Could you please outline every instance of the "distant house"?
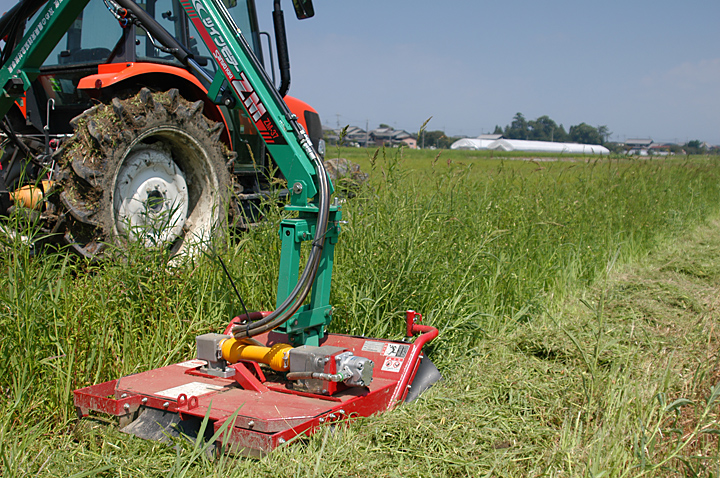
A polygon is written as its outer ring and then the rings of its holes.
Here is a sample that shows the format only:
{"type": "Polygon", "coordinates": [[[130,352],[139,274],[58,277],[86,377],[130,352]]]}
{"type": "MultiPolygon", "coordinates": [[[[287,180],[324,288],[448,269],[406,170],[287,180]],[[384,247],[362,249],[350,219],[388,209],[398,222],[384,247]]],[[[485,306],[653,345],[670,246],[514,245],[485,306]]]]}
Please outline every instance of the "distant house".
{"type": "Polygon", "coordinates": [[[356,126],[349,126],[346,128],[333,129],[329,127],[323,127],[324,136],[326,141],[329,144],[338,144],[341,140],[342,136],[342,144],[348,146],[365,146],[369,138],[368,132],[356,126]]]}
{"type": "Polygon", "coordinates": [[[410,136],[410,137],[403,139],[402,142],[406,144],[405,145],[411,149],[417,149],[417,139],[414,137],[410,136]]]}
{"type": "Polygon", "coordinates": [[[653,143],[653,139],[647,138],[649,139],[627,139],[625,142],[625,146],[633,148],[641,148],[646,149],[650,147],[653,143]]]}
{"type": "Polygon", "coordinates": [[[338,144],[338,142],[346,146],[356,146],[363,147],[384,145],[393,147],[403,145],[413,149],[417,149],[417,140],[415,136],[403,130],[396,130],[390,127],[379,128],[368,131],[355,126],[348,126],[344,128],[333,129],[328,127],[323,128],[325,140],[330,144],[338,144]]]}
{"type": "Polygon", "coordinates": [[[368,132],[361,128],[354,126],[348,126],[346,130],[344,139],[346,143],[356,144],[359,146],[366,146],[368,139],[368,132]]]}
{"type": "Polygon", "coordinates": [[[648,148],[648,152],[653,155],[662,156],[666,156],[675,153],[672,153],[673,148],[680,148],[676,144],[672,143],[660,143],[658,144],[653,144],[648,148]]]}
{"type": "Polygon", "coordinates": [[[649,139],[626,139],[625,144],[626,154],[645,156],[647,156],[651,147],[653,140],[648,138],[649,139]]]}
{"type": "Polygon", "coordinates": [[[413,135],[403,130],[396,130],[390,127],[384,127],[371,130],[369,133],[371,140],[377,146],[397,146],[403,144],[413,149],[417,148],[417,142],[413,135]]]}
{"type": "Polygon", "coordinates": [[[503,134],[482,134],[476,137],[476,139],[492,141],[498,140],[503,138],[503,134]]]}

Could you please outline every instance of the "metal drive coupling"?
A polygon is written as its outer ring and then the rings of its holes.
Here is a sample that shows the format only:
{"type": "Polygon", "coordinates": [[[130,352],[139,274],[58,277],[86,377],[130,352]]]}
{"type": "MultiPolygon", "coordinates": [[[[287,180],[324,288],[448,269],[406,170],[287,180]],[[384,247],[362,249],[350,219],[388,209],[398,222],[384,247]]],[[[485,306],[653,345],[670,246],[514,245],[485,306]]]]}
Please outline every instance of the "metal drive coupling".
{"type": "Polygon", "coordinates": [[[201,369],[202,372],[221,377],[227,378],[235,375],[235,370],[226,366],[244,360],[249,360],[267,365],[275,371],[284,372],[288,370],[288,350],[292,349],[291,345],[279,343],[269,347],[251,344],[236,339],[230,335],[210,333],[196,337],[197,351],[197,358],[206,361],[207,365],[201,369]]]}
{"type": "Polygon", "coordinates": [[[373,379],[374,362],[368,358],[356,356],[351,352],[344,348],[329,346],[302,346],[289,350],[290,371],[286,376],[287,380],[295,381],[295,389],[314,393],[331,394],[338,390],[337,385],[342,385],[346,387],[365,387],[370,385],[373,379]]]}

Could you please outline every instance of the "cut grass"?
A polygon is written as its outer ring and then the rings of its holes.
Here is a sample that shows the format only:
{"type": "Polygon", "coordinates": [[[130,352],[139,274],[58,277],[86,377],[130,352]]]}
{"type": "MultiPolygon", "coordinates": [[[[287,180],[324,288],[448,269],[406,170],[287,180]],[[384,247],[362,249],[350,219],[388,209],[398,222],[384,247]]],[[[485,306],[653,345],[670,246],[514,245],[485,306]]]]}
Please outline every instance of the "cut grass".
{"type": "MultiPolygon", "coordinates": [[[[21,241],[6,239],[0,262],[5,272],[0,293],[0,456],[3,476],[97,474],[108,476],[232,476],[292,474],[299,476],[709,476],[718,467],[716,434],[717,322],[719,223],[705,223],[718,212],[720,166],[713,160],[611,161],[541,163],[506,161],[460,165],[439,160],[422,172],[406,168],[418,158],[377,151],[370,186],[342,207],[348,223],[338,243],[332,301],[336,308],[333,330],[384,337],[401,337],[404,308],[415,308],[442,331],[428,351],[446,378],[413,404],[296,441],[259,460],[230,457],[211,463],[185,446],[185,452],[126,436],[111,427],[75,426],[72,389],[186,359],[194,354],[194,336],[221,329],[240,309],[220,268],[204,255],[168,266],[164,255],[131,250],[122,261],[90,265],[57,253],[37,256],[21,241]]],[[[250,308],[272,308],[279,253],[276,228],[281,212],[272,210],[265,225],[219,248],[250,308]]]]}

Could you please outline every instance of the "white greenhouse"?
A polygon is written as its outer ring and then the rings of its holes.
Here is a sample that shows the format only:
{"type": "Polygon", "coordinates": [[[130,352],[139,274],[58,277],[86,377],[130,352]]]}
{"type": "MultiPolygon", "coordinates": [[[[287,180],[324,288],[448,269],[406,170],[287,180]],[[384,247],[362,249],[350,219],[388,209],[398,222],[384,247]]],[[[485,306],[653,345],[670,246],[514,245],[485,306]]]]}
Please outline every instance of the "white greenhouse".
{"type": "Polygon", "coordinates": [[[499,139],[494,141],[479,139],[465,138],[457,141],[451,145],[451,149],[480,150],[515,151],[530,152],[538,152],[568,154],[610,154],[609,150],[603,146],[574,143],[566,143],[538,141],[499,139]]]}
{"type": "Polygon", "coordinates": [[[468,150],[481,150],[488,149],[488,145],[494,142],[494,140],[483,139],[469,138],[464,138],[455,142],[451,145],[451,149],[468,150]]]}

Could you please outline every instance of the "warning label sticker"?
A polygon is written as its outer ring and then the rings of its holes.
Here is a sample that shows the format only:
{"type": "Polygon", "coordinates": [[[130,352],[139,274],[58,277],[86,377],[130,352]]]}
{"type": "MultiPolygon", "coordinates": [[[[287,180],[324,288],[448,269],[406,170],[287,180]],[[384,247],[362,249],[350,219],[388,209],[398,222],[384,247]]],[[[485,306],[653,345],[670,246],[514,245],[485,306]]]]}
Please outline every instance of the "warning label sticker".
{"type": "Polygon", "coordinates": [[[363,345],[362,350],[365,351],[378,353],[382,353],[385,343],[376,341],[372,341],[368,340],[363,345]]]}
{"type": "Polygon", "coordinates": [[[154,393],[156,395],[173,399],[177,399],[179,395],[184,394],[188,397],[194,396],[198,397],[205,394],[218,391],[223,389],[223,386],[210,384],[199,382],[193,382],[189,383],[154,393]]]}
{"type": "Polygon", "coordinates": [[[383,355],[390,357],[394,357],[403,358],[406,356],[410,346],[406,344],[388,343],[383,351],[383,355]]]}
{"type": "Polygon", "coordinates": [[[400,372],[404,359],[402,358],[394,357],[390,356],[386,356],[383,362],[383,366],[382,366],[381,370],[386,371],[398,373],[400,372]]]}
{"type": "Polygon", "coordinates": [[[203,360],[197,359],[192,359],[175,365],[186,368],[194,368],[207,365],[207,362],[203,360]]]}

